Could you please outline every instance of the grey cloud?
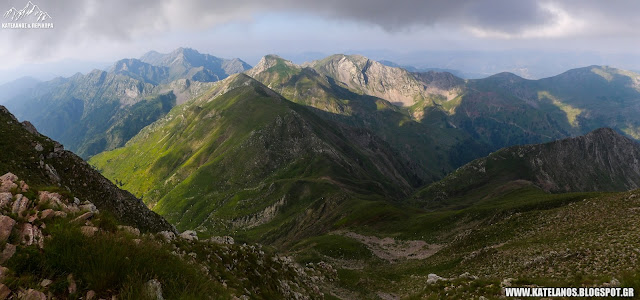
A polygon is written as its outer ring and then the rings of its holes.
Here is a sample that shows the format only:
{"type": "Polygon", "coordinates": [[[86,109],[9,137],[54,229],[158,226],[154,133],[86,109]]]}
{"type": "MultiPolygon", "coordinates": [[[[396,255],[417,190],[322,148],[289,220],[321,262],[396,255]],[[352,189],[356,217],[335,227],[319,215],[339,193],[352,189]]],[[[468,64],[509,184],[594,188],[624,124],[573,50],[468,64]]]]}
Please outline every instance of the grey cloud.
{"type": "MultiPolygon", "coordinates": [[[[200,0],[187,1],[177,0],[112,0],[108,1],[88,0],[32,0],[50,13],[57,28],[51,31],[0,31],[0,41],[8,41],[18,51],[26,51],[33,57],[50,55],[58,50],[61,45],[70,45],[100,41],[124,42],[149,35],[159,35],[177,29],[205,28],[229,21],[247,19],[265,12],[297,12],[329,18],[358,22],[380,27],[390,32],[420,27],[438,25],[454,29],[469,27],[506,34],[518,34],[528,29],[553,24],[557,17],[542,7],[546,3],[554,3],[569,13],[590,22],[599,22],[591,28],[602,28],[601,34],[608,34],[606,30],[621,32],[630,27],[629,32],[640,24],[635,14],[640,10],[640,1],[630,0],[610,1],[584,0],[541,1],[529,0],[394,0],[270,0],[248,0],[244,1],[200,0]]],[[[27,1],[11,0],[9,4],[18,7],[27,1]]],[[[6,8],[0,6],[0,13],[9,8],[8,4],[6,8]]],[[[594,31],[587,34],[598,34],[594,31]]]]}

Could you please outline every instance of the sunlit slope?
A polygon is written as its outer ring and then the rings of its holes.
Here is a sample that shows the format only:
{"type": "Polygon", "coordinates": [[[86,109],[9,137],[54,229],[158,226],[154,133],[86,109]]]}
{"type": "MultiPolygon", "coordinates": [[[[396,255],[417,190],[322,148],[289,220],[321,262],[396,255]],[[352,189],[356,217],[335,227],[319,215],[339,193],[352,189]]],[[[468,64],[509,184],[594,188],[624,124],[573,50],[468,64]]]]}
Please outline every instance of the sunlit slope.
{"type": "MultiPolygon", "coordinates": [[[[289,101],[246,75],[237,75],[222,82],[204,95],[172,110],[166,117],[143,130],[122,148],[96,156],[90,162],[106,176],[140,197],[179,228],[193,228],[214,233],[253,228],[263,225],[275,230],[271,234],[295,234],[295,232],[275,231],[279,226],[320,210],[322,215],[329,215],[333,213],[327,204],[340,202],[353,197],[399,199],[411,192],[410,180],[414,177],[407,165],[386,143],[363,131],[340,129],[340,125],[326,122],[304,107],[289,101]]],[[[319,227],[301,230],[320,230],[323,225],[319,227]]]]}

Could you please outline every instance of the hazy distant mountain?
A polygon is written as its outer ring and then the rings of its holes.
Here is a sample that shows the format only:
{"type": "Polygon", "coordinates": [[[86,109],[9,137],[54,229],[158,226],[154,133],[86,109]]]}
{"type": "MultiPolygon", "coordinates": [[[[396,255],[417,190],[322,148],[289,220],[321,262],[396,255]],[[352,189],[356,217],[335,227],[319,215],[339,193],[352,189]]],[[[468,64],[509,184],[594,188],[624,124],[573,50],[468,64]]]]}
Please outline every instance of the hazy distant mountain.
{"type": "Polygon", "coordinates": [[[170,69],[167,67],[160,67],[145,63],[137,59],[122,59],[115,63],[109,71],[110,72],[127,76],[149,83],[156,85],[167,82],[169,79],[170,69]]]}
{"type": "Polygon", "coordinates": [[[419,51],[402,53],[398,52],[370,51],[364,50],[349,53],[358,53],[379,61],[385,60],[394,62],[402,66],[412,66],[418,68],[436,68],[458,70],[464,74],[463,79],[478,79],[502,72],[509,72],[528,79],[539,79],[554,76],[567,70],[590,65],[610,65],[625,69],[636,70],[640,67],[640,61],[636,55],[622,53],[610,54],[582,51],[563,52],[559,51],[550,52],[519,50],[493,51],[459,50],[419,51]]]}
{"type": "Polygon", "coordinates": [[[7,83],[0,85],[0,104],[4,103],[10,99],[20,94],[21,94],[37,85],[40,81],[34,78],[30,77],[23,77],[18,79],[17,79],[7,83]]]}
{"type": "Polygon", "coordinates": [[[378,62],[386,66],[400,68],[404,69],[408,71],[416,73],[417,72],[427,72],[431,71],[440,72],[447,72],[452,74],[458,77],[466,79],[469,78],[476,78],[474,77],[469,77],[462,72],[458,70],[449,69],[443,68],[417,68],[412,66],[404,65],[400,65],[388,60],[380,60],[378,62]]]}
{"type": "Polygon", "coordinates": [[[608,67],[592,66],[571,70],[557,76],[538,80],[527,80],[510,73],[501,73],[484,79],[468,81],[464,94],[450,108],[451,118],[455,125],[498,149],[509,145],[545,142],[565,137],[581,135],[602,127],[614,128],[636,139],[640,139],[640,120],[635,116],[640,115],[640,75],[630,72],[608,67]]]}
{"type": "Polygon", "coordinates": [[[178,79],[188,79],[203,82],[211,82],[223,79],[230,75],[242,72],[252,67],[239,59],[223,59],[207,54],[202,54],[193,49],[187,48],[179,48],[168,54],[162,54],[155,51],[148,52],[141,57],[140,61],[156,66],[168,68],[169,73],[165,82],[169,82],[178,79]]]}
{"type": "MultiPolygon", "coordinates": [[[[22,120],[30,120],[41,132],[62,142],[66,147],[84,157],[88,157],[106,150],[121,146],[141,129],[166,114],[173,106],[185,102],[203,91],[212,84],[178,77],[186,72],[186,77],[195,78],[199,74],[214,72],[202,66],[188,69],[184,66],[192,64],[181,55],[177,55],[181,57],[179,66],[173,65],[169,67],[155,66],[136,59],[126,59],[118,61],[109,71],[95,70],[85,75],[77,74],[68,78],[59,78],[38,84],[31,89],[23,89],[22,93],[16,94],[10,99],[5,100],[6,106],[22,120]],[[170,81],[173,77],[178,79],[170,81]]],[[[203,80],[215,80],[211,77],[203,80]]]]}

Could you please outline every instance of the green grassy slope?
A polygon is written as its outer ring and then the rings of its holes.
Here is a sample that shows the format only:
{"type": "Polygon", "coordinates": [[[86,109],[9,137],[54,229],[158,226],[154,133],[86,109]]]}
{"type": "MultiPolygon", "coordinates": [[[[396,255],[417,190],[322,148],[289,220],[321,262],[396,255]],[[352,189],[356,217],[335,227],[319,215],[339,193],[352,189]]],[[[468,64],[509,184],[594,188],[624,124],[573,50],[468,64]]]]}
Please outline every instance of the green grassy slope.
{"type": "Polygon", "coordinates": [[[439,179],[449,172],[472,159],[487,153],[487,147],[475,142],[467,135],[451,126],[446,113],[428,101],[429,105],[421,108],[421,121],[416,121],[411,111],[392,104],[387,100],[363,93],[360,89],[351,88],[313,68],[298,66],[279,57],[266,55],[255,68],[246,73],[294,102],[315,108],[314,111],[322,118],[338,122],[350,127],[369,131],[394,147],[403,158],[412,162],[412,167],[419,176],[418,183],[429,183],[439,179]]]}
{"type": "Polygon", "coordinates": [[[483,79],[468,81],[459,105],[453,111],[452,120],[456,125],[479,140],[491,144],[494,150],[513,145],[547,142],[561,138],[585,134],[598,128],[607,127],[613,128],[637,140],[639,125],[636,116],[640,113],[638,106],[640,99],[640,75],[630,72],[608,67],[593,66],[571,70],[553,77],[537,80],[527,80],[506,72],[483,79]]]}
{"type": "Polygon", "coordinates": [[[225,233],[243,230],[247,238],[264,240],[323,231],[328,223],[323,218],[330,219],[339,203],[354,197],[381,199],[400,199],[412,191],[410,182],[412,174],[408,166],[382,141],[364,132],[341,130],[339,125],[325,121],[304,107],[287,100],[246,75],[238,75],[223,81],[204,95],[172,110],[166,117],[143,130],[124,147],[95,156],[90,162],[109,178],[122,183],[124,188],[143,198],[155,210],[181,229],[193,228],[210,233],[225,233]],[[368,144],[367,148],[359,147],[360,143],[368,144]]]}
{"type": "Polygon", "coordinates": [[[452,206],[463,207],[481,199],[522,186],[533,185],[545,190],[553,192],[621,191],[640,187],[640,177],[638,161],[640,157],[640,145],[610,129],[599,129],[586,135],[574,138],[570,138],[544,144],[519,146],[502,149],[486,157],[474,161],[460,168],[442,180],[427,187],[414,195],[413,199],[425,207],[443,207],[452,206]]]}

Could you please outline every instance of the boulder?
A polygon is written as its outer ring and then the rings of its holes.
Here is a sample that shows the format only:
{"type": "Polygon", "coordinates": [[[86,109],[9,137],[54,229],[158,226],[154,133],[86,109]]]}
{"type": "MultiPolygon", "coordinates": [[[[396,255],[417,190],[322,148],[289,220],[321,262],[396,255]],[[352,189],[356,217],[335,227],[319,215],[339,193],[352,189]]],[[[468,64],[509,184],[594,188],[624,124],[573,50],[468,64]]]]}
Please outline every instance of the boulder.
{"type": "Polygon", "coordinates": [[[166,242],[170,242],[173,241],[176,237],[175,233],[170,231],[162,231],[157,234],[166,242]]]}
{"type": "Polygon", "coordinates": [[[83,214],[74,219],[72,222],[83,223],[87,220],[93,217],[94,215],[94,213],[92,212],[87,212],[83,214]]]}
{"type": "Polygon", "coordinates": [[[612,278],[610,282],[610,285],[614,287],[618,287],[622,285],[621,284],[619,280],[615,278],[612,278]]]}
{"type": "Polygon", "coordinates": [[[16,221],[14,220],[10,217],[2,215],[0,215],[0,243],[5,242],[9,237],[10,236],[16,221]]]}
{"type": "Polygon", "coordinates": [[[40,286],[45,287],[49,286],[49,285],[54,282],[53,281],[49,279],[43,279],[40,284],[40,286]]]}
{"type": "Polygon", "coordinates": [[[20,216],[27,210],[29,202],[29,199],[21,194],[16,194],[16,199],[13,204],[12,209],[12,213],[14,213],[20,216]]]}
{"type": "Polygon", "coordinates": [[[512,282],[516,280],[517,279],[511,278],[504,278],[500,284],[501,287],[510,287],[512,286],[512,282]]]}
{"type": "Polygon", "coordinates": [[[13,195],[9,192],[1,192],[0,195],[0,208],[1,208],[11,203],[13,198],[13,195]]]}
{"type": "Polygon", "coordinates": [[[68,284],[68,290],[69,294],[75,294],[77,291],[77,286],[75,281],[73,277],[73,274],[69,274],[67,278],[68,284]]]}
{"type": "Polygon", "coordinates": [[[96,206],[92,203],[87,203],[79,206],[80,211],[85,211],[94,213],[98,213],[98,210],[96,206]]]}
{"type": "Polygon", "coordinates": [[[28,289],[24,294],[24,296],[18,298],[28,300],[47,300],[47,298],[45,294],[39,291],[32,289],[28,289]]]}
{"type": "Polygon", "coordinates": [[[21,192],[27,192],[29,188],[29,187],[25,182],[21,180],[19,183],[19,185],[21,192]]]}
{"type": "Polygon", "coordinates": [[[40,191],[38,195],[39,205],[43,205],[49,203],[51,203],[51,205],[56,205],[61,206],[63,205],[62,200],[61,202],[62,196],[61,195],[57,193],[53,193],[46,191],[40,191]]]}
{"type": "Polygon", "coordinates": [[[148,281],[145,285],[146,291],[150,299],[159,300],[164,300],[162,293],[162,290],[160,282],[156,279],[153,279],[148,281]]]}
{"type": "Polygon", "coordinates": [[[0,177],[0,192],[9,192],[13,189],[17,188],[18,187],[15,182],[19,178],[15,175],[11,173],[7,173],[1,176],[0,177]]]}
{"type": "Polygon", "coordinates": [[[88,237],[92,237],[93,236],[98,232],[98,228],[93,226],[82,226],[81,229],[82,234],[88,237]]]}
{"type": "Polygon", "coordinates": [[[66,213],[62,211],[56,211],[53,213],[54,217],[58,217],[65,218],[67,217],[67,213],[66,213]]]}
{"type": "Polygon", "coordinates": [[[40,217],[43,220],[45,220],[53,216],[54,212],[53,209],[46,209],[41,212],[40,217]]]}
{"type": "Polygon", "coordinates": [[[27,221],[30,223],[33,223],[34,221],[38,219],[38,218],[37,214],[32,214],[34,215],[30,215],[27,217],[27,221]]]}
{"type": "Polygon", "coordinates": [[[428,274],[427,284],[433,284],[439,281],[444,281],[448,280],[444,278],[432,273],[433,274],[428,274]]]}
{"type": "Polygon", "coordinates": [[[40,229],[36,226],[26,222],[23,226],[21,233],[21,239],[22,243],[28,246],[30,245],[37,244],[42,249],[44,245],[44,237],[40,229]]]}
{"type": "Polygon", "coordinates": [[[195,231],[191,230],[187,230],[180,234],[180,237],[184,239],[189,241],[198,240],[197,234],[195,231]]]}

